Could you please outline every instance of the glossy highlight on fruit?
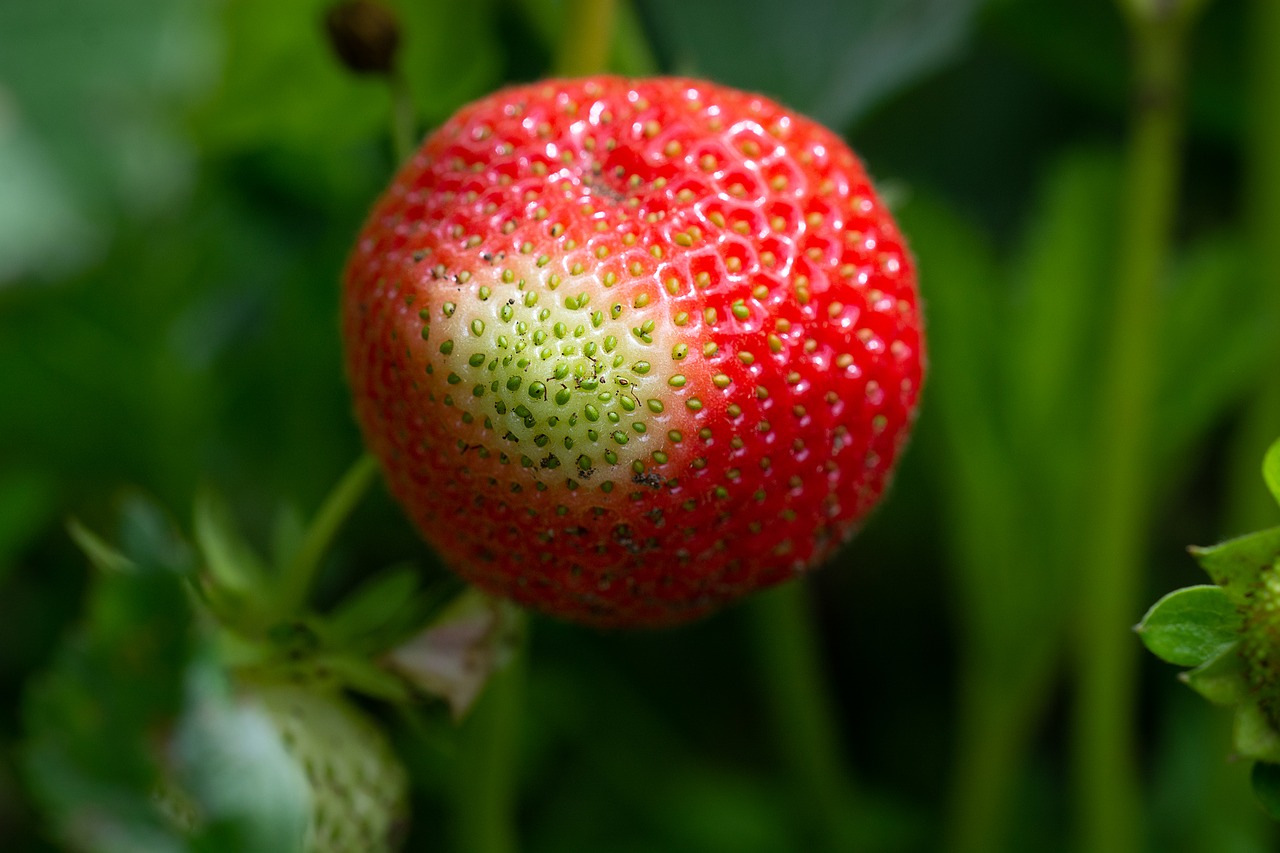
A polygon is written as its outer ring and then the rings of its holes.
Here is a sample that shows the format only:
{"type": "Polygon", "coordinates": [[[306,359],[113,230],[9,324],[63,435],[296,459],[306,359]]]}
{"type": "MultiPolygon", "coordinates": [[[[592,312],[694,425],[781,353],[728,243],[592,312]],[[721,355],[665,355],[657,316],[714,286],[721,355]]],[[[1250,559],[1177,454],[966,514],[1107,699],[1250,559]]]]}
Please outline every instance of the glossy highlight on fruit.
{"type": "Polygon", "coordinates": [[[687,621],[756,589],[785,580],[820,563],[848,537],[881,496],[912,423],[923,375],[922,322],[913,266],[902,237],[854,155],[836,135],[762,97],[695,80],[599,78],[540,83],[503,90],[463,109],[428,139],[372,210],[344,276],[343,333],[357,419],[397,498],[446,563],[471,583],[559,617],[602,626],[657,626],[687,621]]]}

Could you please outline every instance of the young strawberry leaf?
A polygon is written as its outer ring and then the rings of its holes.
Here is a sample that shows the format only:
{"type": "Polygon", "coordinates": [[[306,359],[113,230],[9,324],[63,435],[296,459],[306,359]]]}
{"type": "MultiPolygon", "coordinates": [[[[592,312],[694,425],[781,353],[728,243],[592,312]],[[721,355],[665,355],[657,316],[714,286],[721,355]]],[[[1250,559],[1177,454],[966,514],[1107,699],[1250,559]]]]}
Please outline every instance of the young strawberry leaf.
{"type": "Polygon", "coordinates": [[[1202,585],[1177,590],[1165,596],[1153,605],[1135,629],[1144,643],[1151,652],[1167,662],[1184,666],[1199,666],[1215,658],[1236,641],[1243,622],[1240,612],[1220,586],[1202,585]]]}

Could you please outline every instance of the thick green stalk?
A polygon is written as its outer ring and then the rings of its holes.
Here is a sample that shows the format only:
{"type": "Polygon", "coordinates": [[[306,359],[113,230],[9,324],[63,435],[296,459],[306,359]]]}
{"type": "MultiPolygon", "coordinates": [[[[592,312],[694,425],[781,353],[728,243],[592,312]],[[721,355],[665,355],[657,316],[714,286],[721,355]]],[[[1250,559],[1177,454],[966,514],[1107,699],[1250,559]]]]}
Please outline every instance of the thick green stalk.
{"type": "Polygon", "coordinates": [[[1136,88],[1126,158],[1115,300],[1102,373],[1091,481],[1076,622],[1077,681],[1072,727],[1073,763],[1079,849],[1093,853],[1131,853],[1141,849],[1142,805],[1135,759],[1133,731],[1138,647],[1130,628],[1141,615],[1139,595],[1150,510],[1148,451],[1156,370],[1155,350],[1161,305],[1159,286],[1169,252],[1177,188],[1181,129],[1179,105],[1189,16],[1179,13],[1178,4],[1133,3],[1149,10],[1132,14],[1136,88]]]}
{"type": "Polygon", "coordinates": [[[814,829],[814,838],[822,838],[834,849],[843,849],[853,829],[854,787],[842,764],[838,727],[823,676],[818,642],[805,584],[793,582],[759,595],[748,608],[756,638],[758,670],[775,727],[775,740],[782,747],[791,777],[810,813],[806,817],[814,829]]]}
{"type": "MultiPolygon", "coordinates": [[[[1253,0],[1250,18],[1251,97],[1245,167],[1245,187],[1249,230],[1252,240],[1253,269],[1262,299],[1262,316],[1270,329],[1280,330],[1280,50],[1280,4],[1272,0],[1253,0]]],[[[1232,480],[1226,535],[1236,535],[1275,524],[1275,505],[1258,476],[1259,463],[1270,443],[1280,436],[1280,331],[1275,332],[1257,388],[1233,450],[1232,480]]]]}
{"type": "Polygon", "coordinates": [[[566,16],[554,68],[555,76],[576,77],[599,73],[607,69],[613,42],[616,0],[569,0],[566,4],[566,16]]]}
{"type": "Polygon", "coordinates": [[[501,670],[492,675],[475,707],[459,729],[459,765],[456,769],[457,792],[457,850],[467,853],[517,853],[519,846],[515,818],[518,790],[515,755],[519,752],[527,646],[527,641],[523,636],[515,646],[515,657],[501,670]]]}

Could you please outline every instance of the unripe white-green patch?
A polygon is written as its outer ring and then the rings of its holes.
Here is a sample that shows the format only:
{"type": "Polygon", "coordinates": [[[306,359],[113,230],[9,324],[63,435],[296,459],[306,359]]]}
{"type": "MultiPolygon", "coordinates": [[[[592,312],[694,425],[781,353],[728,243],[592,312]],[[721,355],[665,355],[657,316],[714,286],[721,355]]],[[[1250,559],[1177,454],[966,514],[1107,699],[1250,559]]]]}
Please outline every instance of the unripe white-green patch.
{"type": "Polygon", "coordinates": [[[539,268],[526,275],[503,269],[475,272],[473,279],[486,281],[478,289],[460,288],[421,310],[431,399],[463,411],[463,421],[483,427],[468,441],[459,441],[461,452],[475,452],[481,457],[524,469],[540,482],[572,488],[643,474],[655,464],[665,464],[673,451],[666,440],[670,415],[661,397],[672,393],[671,374],[663,370],[676,343],[666,338],[670,325],[646,293],[612,300],[603,310],[592,303],[592,294],[605,292],[602,282],[576,275],[572,294],[562,297],[551,293],[551,274],[539,268]]]}

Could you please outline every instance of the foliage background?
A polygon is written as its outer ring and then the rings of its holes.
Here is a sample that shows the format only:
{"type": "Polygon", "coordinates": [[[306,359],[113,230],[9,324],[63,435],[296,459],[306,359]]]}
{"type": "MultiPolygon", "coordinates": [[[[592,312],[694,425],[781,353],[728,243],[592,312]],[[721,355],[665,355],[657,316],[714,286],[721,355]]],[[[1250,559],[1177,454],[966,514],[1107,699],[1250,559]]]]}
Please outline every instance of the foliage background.
{"type": "MultiPolygon", "coordinates": [[[[1113,305],[1131,91],[1129,36],[1117,3],[1013,0],[815,0],[803,3],[636,1],[620,5],[609,67],[624,73],[685,72],[768,93],[845,133],[899,212],[920,264],[933,342],[933,368],[916,437],[888,501],[843,556],[806,584],[838,732],[839,792],[862,850],[1079,850],[1093,792],[1080,783],[1079,652],[1089,631],[1124,631],[1161,592],[1200,579],[1183,547],[1275,522],[1256,471],[1265,443],[1279,433],[1278,269],[1269,258],[1276,150],[1261,144],[1280,98],[1264,64],[1267,1],[1211,3],[1190,40],[1182,189],[1159,304],[1150,408],[1133,595],[1123,601],[1125,624],[1088,625],[1094,594],[1080,553],[1096,502],[1093,446],[1113,424],[1093,400],[1107,372],[1106,330],[1123,323],[1113,305]]],[[[336,282],[350,240],[393,166],[386,130],[390,99],[382,84],[345,74],[322,39],[323,0],[0,0],[0,833],[6,850],[56,850],[21,767],[23,689],[81,614],[88,569],[63,528],[71,514],[105,529],[122,489],[140,487],[185,520],[198,485],[214,483],[262,539],[279,501],[310,510],[360,450],[339,361],[336,282]]],[[[779,851],[841,846],[810,823],[814,793],[786,747],[787,680],[761,675],[773,637],[754,603],[675,632],[602,634],[535,619],[517,759],[518,831],[526,851],[779,851]]],[[[1140,849],[1228,853],[1272,849],[1274,834],[1251,803],[1242,769],[1229,764],[1227,723],[1126,637],[1133,670],[1115,704],[1131,737],[1114,757],[1120,786],[1131,769],[1140,849]]],[[[573,34],[565,4],[549,0],[395,0],[405,29],[405,67],[425,129],[498,84],[550,74],[573,34]]],[[[395,731],[415,779],[413,849],[448,849],[461,750],[448,724],[395,731]]],[[[327,569],[324,594],[335,596],[381,566],[412,559],[429,578],[443,572],[381,492],[363,504],[327,569]]]]}

